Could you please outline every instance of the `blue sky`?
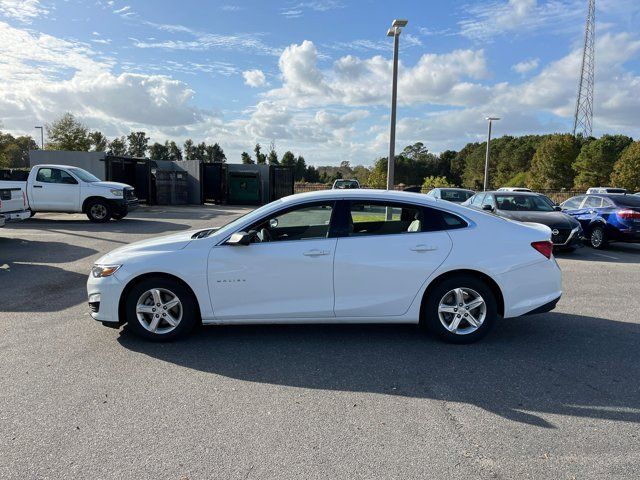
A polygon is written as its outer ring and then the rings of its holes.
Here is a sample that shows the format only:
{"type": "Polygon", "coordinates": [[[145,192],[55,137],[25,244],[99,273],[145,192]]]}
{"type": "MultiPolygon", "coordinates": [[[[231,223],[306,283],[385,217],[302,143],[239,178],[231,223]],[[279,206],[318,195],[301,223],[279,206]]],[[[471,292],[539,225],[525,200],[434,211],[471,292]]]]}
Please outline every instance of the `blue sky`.
{"type": "MultiPolygon", "coordinates": [[[[495,130],[497,135],[570,131],[578,79],[586,0],[397,1],[393,2],[333,0],[289,1],[95,1],[0,0],[0,36],[6,51],[0,61],[0,120],[5,131],[33,133],[32,126],[50,121],[69,110],[89,126],[112,137],[143,128],[155,141],[192,139],[221,143],[230,161],[239,162],[242,150],[251,151],[254,144],[274,142],[281,155],[288,148],[315,164],[336,164],[343,160],[369,165],[388,148],[391,40],[384,35],[393,18],[407,18],[410,22],[401,35],[398,128],[398,147],[420,140],[433,151],[461,148],[466,142],[481,140],[485,134],[484,117],[490,114],[504,117],[495,130]]],[[[596,91],[594,133],[619,132],[640,137],[640,3],[635,0],[599,0],[597,12],[596,91]]]]}

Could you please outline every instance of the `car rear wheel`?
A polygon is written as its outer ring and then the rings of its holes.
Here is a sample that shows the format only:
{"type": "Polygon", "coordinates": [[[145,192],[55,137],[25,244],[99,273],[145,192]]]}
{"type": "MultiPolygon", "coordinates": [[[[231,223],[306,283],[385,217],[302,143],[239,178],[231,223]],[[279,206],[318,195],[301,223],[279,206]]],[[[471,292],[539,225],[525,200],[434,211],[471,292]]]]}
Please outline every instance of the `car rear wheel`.
{"type": "Polygon", "coordinates": [[[447,342],[460,344],[475,342],[488,333],[494,325],[497,317],[497,302],[491,289],[484,281],[469,275],[459,275],[443,280],[430,290],[423,309],[423,322],[429,331],[434,333],[447,342]]]}
{"type": "Polygon", "coordinates": [[[197,322],[198,312],[195,299],[191,291],[179,282],[166,278],[159,277],[146,279],[136,285],[129,291],[125,302],[126,316],[129,328],[136,334],[146,339],[154,341],[167,341],[176,339],[189,333],[197,322]]]}
{"type": "Polygon", "coordinates": [[[597,249],[602,249],[606,248],[608,243],[604,229],[599,226],[595,226],[592,230],[589,237],[589,242],[591,247],[597,249]]]}
{"type": "Polygon", "coordinates": [[[96,199],[90,201],[86,208],[86,212],[87,216],[91,222],[98,223],[102,223],[107,222],[111,219],[112,215],[111,209],[109,205],[106,201],[100,199],[96,199]]]}

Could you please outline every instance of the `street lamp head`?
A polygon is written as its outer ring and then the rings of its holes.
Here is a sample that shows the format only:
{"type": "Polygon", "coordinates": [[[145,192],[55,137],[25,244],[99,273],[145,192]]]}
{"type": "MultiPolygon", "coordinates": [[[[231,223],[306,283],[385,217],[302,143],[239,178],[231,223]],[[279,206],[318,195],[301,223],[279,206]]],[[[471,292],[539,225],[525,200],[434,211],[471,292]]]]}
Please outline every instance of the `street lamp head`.
{"type": "Polygon", "coordinates": [[[488,121],[494,121],[501,120],[501,118],[499,117],[486,117],[485,119],[488,121]]]}
{"type": "Polygon", "coordinates": [[[404,27],[408,24],[408,20],[404,19],[395,19],[392,24],[392,27],[400,27],[400,28],[404,27]]]}
{"type": "Polygon", "coordinates": [[[387,36],[390,37],[394,37],[396,34],[396,29],[394,28],[390,28],[387,33],[387,36]]]}

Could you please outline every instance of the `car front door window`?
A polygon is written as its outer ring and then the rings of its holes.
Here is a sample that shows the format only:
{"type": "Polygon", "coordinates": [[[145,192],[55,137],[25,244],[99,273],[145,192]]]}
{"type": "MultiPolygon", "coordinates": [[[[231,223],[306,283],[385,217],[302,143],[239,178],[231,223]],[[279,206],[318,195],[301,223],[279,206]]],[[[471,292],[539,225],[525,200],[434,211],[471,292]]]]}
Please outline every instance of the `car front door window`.
{"type": "Polygon", "coordinates": [[[290,209],[282,213],[278,213],[260,221],[253,225],[250,229],[256,231],[257,240],[260,242],[267,242],[301,240],[320,239],[328,237],[333,209],[333,201],[290,209]]]}

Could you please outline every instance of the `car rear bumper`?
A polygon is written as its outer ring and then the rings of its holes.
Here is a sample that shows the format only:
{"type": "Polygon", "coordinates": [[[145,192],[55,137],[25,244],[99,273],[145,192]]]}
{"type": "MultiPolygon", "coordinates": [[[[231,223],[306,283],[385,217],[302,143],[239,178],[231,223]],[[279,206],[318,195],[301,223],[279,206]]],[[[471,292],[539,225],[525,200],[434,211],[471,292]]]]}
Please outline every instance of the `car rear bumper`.
{"type": "Polygon", "coordinates": [[[32,213],[28,210],[25,210],[21,211],[7,213],[3,213],[4,218],[6,222],[10,222],[26,220],[26,219],[30,218],[31,214],[32,213]]]}
{"type": "Polygon", "coordinates": [[[558,296],[558,297],[551,301],[535,309],[524,314],[522,315],[532,315],[536,314],[545,313],[554,310],[561,297],[562,296],[558,296]]]}
{"type": "Polygon", "coordinates": [[[538,262],[503,273],[496,278],[503,294],[504,304],[504,317],[507,318],[520,316],[541,308],[558,300],[562,294],[562,277],[560,269],[554,257],[538,262]]]}

